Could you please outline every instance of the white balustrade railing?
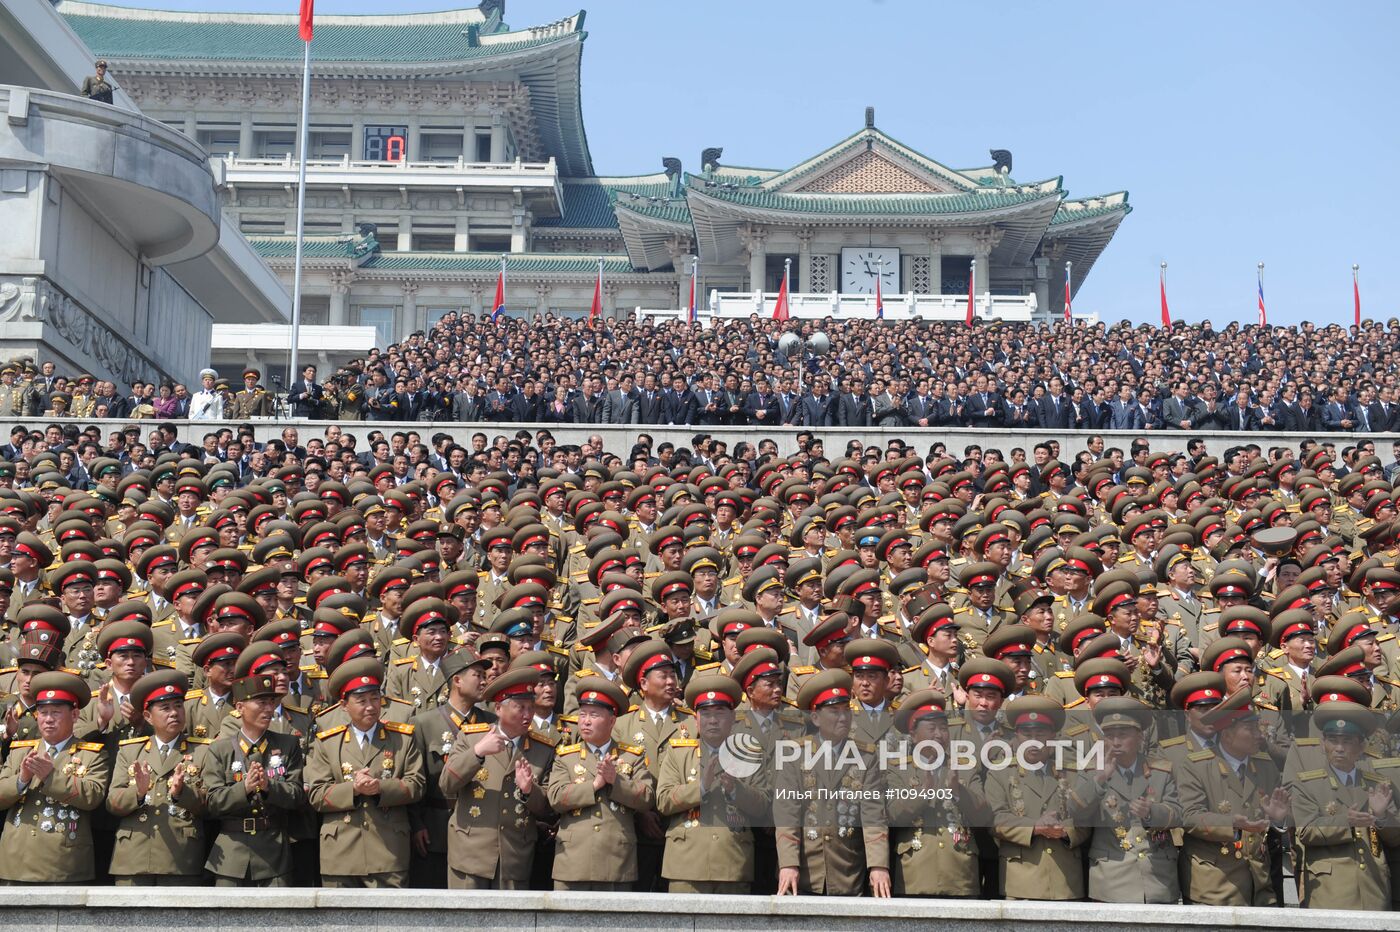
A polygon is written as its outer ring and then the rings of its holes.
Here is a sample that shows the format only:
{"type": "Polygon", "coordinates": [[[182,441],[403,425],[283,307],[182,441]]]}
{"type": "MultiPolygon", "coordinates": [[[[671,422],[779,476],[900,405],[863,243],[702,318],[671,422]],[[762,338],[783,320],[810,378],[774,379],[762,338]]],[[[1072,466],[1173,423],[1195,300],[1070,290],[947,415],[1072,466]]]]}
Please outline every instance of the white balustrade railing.
{"type": "MultiPolygon", "coordinates": [[[[795,293],[789,295],[789,316],[795,319],[875,319],[877,315],[874,296],[833,293],[795,293]]],[[[917,319],[924,320],[966,320],[967,297],[963,295],[935,295],[893,294],[882,296],[883,319],[894,321],[917,319]]],[[[707,306],[700,308],[698,316],[702,326],[712,319],[737,319],[756,315],[762,318],[772,317],[779,296],[775,293],[721,293],[712,291],[707,306]]],[[[1034,294],[1022,296],[978,295],[974,303],[976,320],[986,321],[1029,322],[1035,318],[1037,303],[1034,294]]],[[[659,321],[685,317],[685,309],[658,309],[637,307],[634,312],[638,320],[650,318],[659,321]]]]}

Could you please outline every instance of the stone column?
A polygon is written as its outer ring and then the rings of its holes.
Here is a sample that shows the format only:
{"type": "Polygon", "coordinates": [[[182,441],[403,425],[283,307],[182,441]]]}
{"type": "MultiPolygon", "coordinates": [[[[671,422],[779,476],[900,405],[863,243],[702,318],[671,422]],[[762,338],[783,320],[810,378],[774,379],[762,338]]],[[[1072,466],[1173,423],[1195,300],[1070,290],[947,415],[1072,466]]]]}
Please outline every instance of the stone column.
{"type": "Polygon", "coordinates": [[[473,282],[470,286],[470,311],[479,317],[482,313],[485,287],[483,283],[479,282],[473,282]]]}
{"type": "Polygon", "coordinates": [[[990,253],[1001,240],[1003,232],[993,227],[988,227],[973,233],[974,249],[974,257],[977,261],[977,293],[980,299],[990,295],[991,273],[990,253]]]}
{"type": "Polygon", "coordinates": [[[1033,260],[1035,273],[1034,292],[1037,303],[1037,317],[1048,319],[1050,307],[1049,268],[1050,263],[1047,257],[1041,256],[1033,260]]]}
{"type": "Polygon", "coordinates": [[[525,213],[523,207],[518,207],[513,210],[510,252],[515,253],[522,253],[526,251],[526,238],[525,213]]]}
{"type": "Polygon", "coordinates": [[[501,115],[497,113],[492,115],[491,129],[490,162],[497,163],[506,161],[506,129],[501,115]]]}
{"type": "Polygon", "coordinates": [[[536,304],[532,319],[536,321],[540,320],[549,308],[549,301],[552,290],[551,285],[541,282],[536,284],[535,288],[536,298],[536,304]]]}
{"type": "Polygon", "coordinates": [[[618,284],[605,278],[602,291],[602,302],[603,306],[602,311],[603,316],[616,319],[616,300],[620,289],[618,284]]]}
{"type": "Polygon", "coordinates": [[[239,150],[237,154],[241,158],[250,158],[254,156],[254,143],[253,120],[251,114],[244,113],[241,118],[240,129],[239,150]]]}
{"type": "Polygon", "coordinates": [[[939,296],[942,292],[942,282],[943,232],[935,230],[926,234],[929,247],[930,266],[929,271],[929,294],[939,296]]]}
{"type": "Polygon", "coordinates": [[[412,251],[412,225],[413,217],[411,213],[406,212],[399,214],[396,251],[412,251]]]}
{"type": "Polygon", "coordinates": [[[470,228],[470,221],[467,213],[463,212],[457,215],[454,239],[454,252],[469,252],[470,228]]]}
{"type": "Polygon", "coordinates": [[[348,312],[348,297],[350,290],[351,276],[344,272],[332,272],[330,280],[331,288],[329,305],[328,322],[330,326],[345,326],[349,325],[348,312]]]}
{"type": "Polygon", "coordinates": [[[798,272],[797,291],[811,292],[811,243],[815,231],[807,229],[797,231],[799,253],[798,258],[798,272]]]}
{"type": "Polygon", "coordinates": [[[741,225],[738,230],[738,234],[749,255],[749,292],[763,292],[766,267],[766,240],[769,233],[766,229],[749,225],[741,225]]]}
{"type": "Polygon", "coordinates": [[[402,286],[403,296],[403,308],[402,323],[407,332],[424,329],[424,320],[425,314],[421,315],[416,303],[416,295],[419,289],[418,282],[403,282],[402,286]]]}
{"type": "Polygon", "coordinates": [[[690,273],[694,257],[692,240],[688,237],[682,236],[672,236],[667,238],[666,245],[676,279],[677,286],[675,307],[684,310],[688,307],[690,273]]]}

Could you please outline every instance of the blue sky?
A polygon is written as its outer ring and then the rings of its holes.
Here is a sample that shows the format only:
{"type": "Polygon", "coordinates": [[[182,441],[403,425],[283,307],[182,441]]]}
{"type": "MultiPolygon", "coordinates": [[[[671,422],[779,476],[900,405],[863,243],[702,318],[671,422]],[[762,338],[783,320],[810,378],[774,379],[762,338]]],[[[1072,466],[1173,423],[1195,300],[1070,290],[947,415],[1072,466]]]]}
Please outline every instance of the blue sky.
{"type": "MultiPolygon", "coordinates": [[[[596,0],[587,9],[582,86],[590,147],[598,173],[619,174],[657,171],[662,156],[677,155],[694,171],[702,147],[723,146],[725,163],[787,168],[860,128],[865,105],[874,105],[880,129],[954,168],[988,164],[989,148],[1012,149],[1018,181],[1061,176],[1072,197],[1128,189],[1134,209],[1078,294],[1075,307],[1110,319],[1157,320],[1158,262],[1169,261],[1167,288],[1174,318],[1254,321],[1256,263],[1266,262],[1264,285],[1271,323],[1351,320],[1351,264],[1360,263],[1364,315],[1400,315],[1400,276],[1395,267],[1400,188],[1393,178],[1400,131],[1395,115],[1400,82],[1395,36],[1400,34],[1400,4],[1389,0],[1331,3],[1242,0],[1154,4],[1115,2],[956,4],[918,0],[713,0],[694,4],[596,0]]],[[[506,19],[514,28],[544,23],[578,11],[580,0],[507,0],[506,19]]],[[[449,0],[317,0],[318,14],[447,9],[449,0]]],[[[295,13],[298,0],[152,0],[151,7],[295,13]]]]}

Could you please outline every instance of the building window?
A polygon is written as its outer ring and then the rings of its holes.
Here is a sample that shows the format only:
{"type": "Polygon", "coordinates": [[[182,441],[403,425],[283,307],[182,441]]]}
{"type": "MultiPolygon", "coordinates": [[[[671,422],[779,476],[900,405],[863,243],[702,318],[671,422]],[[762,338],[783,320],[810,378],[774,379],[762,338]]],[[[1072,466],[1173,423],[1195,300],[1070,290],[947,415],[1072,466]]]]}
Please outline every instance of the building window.
{"type": "Polygon", "coordinates": [[[237,156],[241,154],[239,150],[241,135],[239,127],[235,126],[201,126],[196,129],[197,142],[214,157],[223,157],[231,154],[237,156]]]}
{"type": "Polygon", "coordinates": [[[501,253],[510,251],[511,240],[510,236],[472,235],[470,237],[470,250],[478,252],[501,253]]]}
{"type": "Polygon", "coordinates": [[[398,125],[371,125],[364,128],[364,160],[369,161],[401,161],[407,159],[407,150],[408,130],[406,126],[398,125]]]}
{"type": "Polygon", "coordinates": [[[309,135],[309,143],[308,150],[312,159],[339,160],[349,155],[351,143],[351,133],[349,129],[323,130],[312,130],[309,135]]]}
{"type": "Polygon", "coordinates": [[[559,318],[574,320],[581,320],[586,318],[590,312],[590,308],[567,308],[551,307],[548,312],[559,318]]]}
{"type": "Polygon", "coordinates": [[[450,232],[445,233],[439,232],[415,232],[412,237],[413,241],[412,246],[414,251],[427,252],[453,252],[455,247],[455,234],[450,232]]]}
{"type": "Polygon", "coordinates": [[[446,316],[450,313],[456,313],[461,314],[462,309],[458,307],[429,307],[426,313],[426,328],[429,330],[435,326],[446,316]]]}
{"type": "MultiPolygon", "coordinates": [[[[948,295],[966,295],[968,291],[972,256],[942,256],[941,261],[941,294],[948,295]]],[[[985,274],[987,270],[981,269],[978,274],[985,274]]]]}
{"type": "Polygon", "coordinates": [[[278,236],[286,234],[285,221],[280,218],[241,217],[239,221],[239,229],[246,236],[252,237],[261,236],[278,236]]]}
{"type": "Polygon", "coordinates": [[[373,326],[376,330],[376,346],[383,347],[387,346],[394,341],[394,324],[395,308],[389,307],[360,307],[358,311],[358,325],[363,326],[373,326]]]}
{"type": "Polygon", "coordinates": [[[777,292],[781,285],[785,271],[784,260],[792,259],[789,275],[789,293],[795,293],[803,291],[803,284],[800,280],[800,267],[797,255],[768,255],[766,259],[764,292],[777,292]]]}
{"type": "Polygon", "coordinates": [[[279,127],[256,128],[254,134],[254,157],[268,159],[282,159],[293,154],[296,149],[296,132],[294,127],[279,127]]]}
{"type": "Polygon", "coordinates": [[[825,254],[813,254],[810,259],[811,281],[810,292],[823,293],[831,291],[829,270],[831,257],[825,254]]]}
{"type": "Polygon", "coordinates": [[[484,163],[491,161],[491,134],[488,132],[478,132],[475,136],[475,161],[484,163]]]}
{"type": "Polygon", "coordinates": [[[455,161],[463,156],[464,152],[462,132],[424,132],[420,133],[421,160],[439,162],[448,162],[455,161]]]}

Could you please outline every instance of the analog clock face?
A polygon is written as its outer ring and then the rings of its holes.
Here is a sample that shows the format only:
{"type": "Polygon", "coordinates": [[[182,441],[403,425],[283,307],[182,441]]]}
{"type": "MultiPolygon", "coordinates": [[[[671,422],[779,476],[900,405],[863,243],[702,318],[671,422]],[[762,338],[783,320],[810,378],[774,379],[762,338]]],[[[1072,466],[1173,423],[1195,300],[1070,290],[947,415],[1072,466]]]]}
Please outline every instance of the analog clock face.
{"type": "Polygon", "coordinates": [[[898,248],[886,247],[848,247],[842,249],[840,264],[842,293],[874,295],[876,288],[876,276],[879,276],[881,294],[886,295],[900,293],[900,256],[898,248]]]}

